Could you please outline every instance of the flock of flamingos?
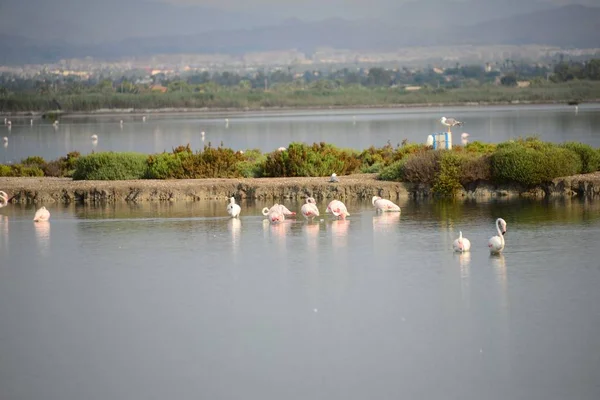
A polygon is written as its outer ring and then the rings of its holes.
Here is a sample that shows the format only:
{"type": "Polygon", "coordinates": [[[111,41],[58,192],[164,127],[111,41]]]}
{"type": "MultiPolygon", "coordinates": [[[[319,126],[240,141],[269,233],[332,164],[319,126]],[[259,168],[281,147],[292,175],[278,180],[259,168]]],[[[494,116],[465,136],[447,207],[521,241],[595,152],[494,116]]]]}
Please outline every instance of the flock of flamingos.
{"type": "MultiPolygon", "coordinates": [[[[504,248],[505,244],[504,235],[506,232],[506,223],[504,219],[498,218],[495,223],[498,235],[491,237],[488,242],[488,246],[492,254],[499,254],[504,248]]],[[[297,214],[291,211],[283,205],[276,204],[269,208],[265,207],[262,211],[263,215],[267,217],[268,221],[272,224],[280,223],[285,221],[286,216],[294,216],[297,214]]],[[[388,199],[383,199],[378,196],[372,196],[372,203],[377,212],[401,212],[400,207],[388,199]]],[[[338,200],[333,200],[327,205],[326,213],[331,214],[337,218],[344,219],[350,215],[344,203],[338,200]]],[[[307,220],[311,221],[320,214],[314,198],[308,197],[305,204],[301,208],[301,213],[307,220]]],[[[462,232],[459,232],[459,236],[453,243],[453,249],[457,252],[469,252],[471,245],[469,239],[462,236],[462,232]]],[[[227,207],[228,214],[233,218],[239,217],[241,210],[240,205],[236,204],[234,197],[231,197],[227,207]]],[[[50,212],[43,206],[36,211],[33,221],[36,222],[48,221],[50,218],[50,212]]],[[[4,192],[0,190],[0,209],[8,204],[8,195],[4,192]]]]}
{"type": "MultiPolygon", "coordinates": [[[[488,246],[491,254],[498,254],[504,249],[505,243],[504,237],[507,227],[505,220],[499,217],[495,222],[495,226],[498,234],[490,238],[488,242],[488,246]]],[[[275,204],[270,208],[264,207],[262,212],[271,224],[276,224],[285,221],[286,216],[295,216],[296,214],[283,205],[275,204]]],[[[401,212],[400,207],[388,199],[383,199],[378,196],[372,196],[372,203],[377,212],[401,212]]],[[[327,205],[326,213],[331,214],[337,218],[344,219],[350,215],[344,203],[338,200],[333,200],[327,205]]],[[[301,213],[307,220],[311,221],[320,214],[314,198],[308,197],[305,204],[301,208],[301,213]]],[[[470,241],[459,232],[459,236],[453,243],[453,248],[455,252],[469,252],[471,246],[470,241]]],[[[233,218],[239,217],[241,210],[240,205],[236,204],[235,198],[231,196],[227,209],[228,214],[233,218]]]]}

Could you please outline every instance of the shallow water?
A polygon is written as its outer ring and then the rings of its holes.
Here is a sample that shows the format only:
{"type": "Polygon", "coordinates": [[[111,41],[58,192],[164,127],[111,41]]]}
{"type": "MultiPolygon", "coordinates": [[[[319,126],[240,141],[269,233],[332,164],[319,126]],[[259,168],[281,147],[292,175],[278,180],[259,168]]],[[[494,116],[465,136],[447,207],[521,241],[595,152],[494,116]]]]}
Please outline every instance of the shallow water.
{"type": "MultiPolygon", "coordinates": [[[[402,214],[376,215],[368,202],[347,202],[351,216],[344,222],[322,215],[323,222],[306,223],[302,217],[272,226],[263,223],[262,202],[243,202],[240,220],[228,219],[224,200],[193,203],[126,205],[101,207],[49,206],[52,216],[49,224],[33,224],[33,207],[8,206],[0,210],[0,399],[13,400],[246,398],[277,399],[455,398],[466,399],[599,399],[600,327],[599,202],[497,202],[483,203],[401,202],[402,214]],[[486,239],[495,234],[494,219],[501,215],[509,223],[504,254],[498,257],[489,256],[486,239]],[[470,254],[453,254],[452,242],[461,230],[473,243],[470,254]]],[[[301,203],[284,202],[288,208],[299,212],[301,203]]],[[[322,213],[327,203],[318,203],[322,213]]]]}
{"type": "Polygon", "coordinates": [[[362,150],[372,145],[380,147],[388,142],[395,146],[405,140],[415,143],[425,143],[427,135],[447,129],[438,122],[442,115],[451,116],[463,121],[465,125],[454,130],[453,144],[461,144],[461,132],[467,132],[471,141],[499,142],[523,136],[538,135],[542,140],[555,142],[578,141],[600,148],[600,104],[580,105],[576,113],[574,107],[565,105],[482,107],[444,107],[393,109],[374,109],[231,113],[207,114],[149,115],[145,123],[141,116],[128,115],[83,117],[64,117],[56,128],[46,121],[36,119],[31,127],[29,118],[12,118],[14,127],[10,130],[0,125],[0,135],[9,138],[6,147],[0,148],[0,162],[17,162],[23,158],[35,155],[51,160],[65,155],[72,150],[86,154],[92,151],[134,151],[144,153],[154,153],[171,150],[180,145],[190,144],[193,149],[200,149],[205,145],[218,146],[222,144],[235,150],[258,149],[269,152],[295,141],[309,143],[324,141],[338,146],[362,150]],[[91,140],[92,135],[98,135],[97,143],[91,140]],[[202,130],[206,132],[204,142],[201,135],[202,130]]]}

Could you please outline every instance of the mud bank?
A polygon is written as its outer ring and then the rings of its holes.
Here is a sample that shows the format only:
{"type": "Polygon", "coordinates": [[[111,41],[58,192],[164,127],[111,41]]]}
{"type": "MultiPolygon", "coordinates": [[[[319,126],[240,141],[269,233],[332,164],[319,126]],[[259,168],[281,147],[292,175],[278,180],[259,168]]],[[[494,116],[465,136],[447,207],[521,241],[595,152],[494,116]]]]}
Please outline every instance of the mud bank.
{"type": "MultiPolygon", "coordinates": [[[[395,182],[378,181],[375,174],[359,174],[347,176],[342,176],[339,183],[330,183],[328,178],[285,178],[229,179],[168,180],[100,181],[75,181],[65,178],[0,178],[0,190],[7,192],[10,203],[93,203],[139,202],[154,201],[200,201],[210,199],[224,199],[233,196],[239,199],[276,200],[289,199],[297,200],[310,196],[320,199],[369,199],[375,195],[394,200],[410,198],[425,198],[433,196],[430,186],[395,182]]],[[[533,188],[525,188],[512,185],[499,186],[484,182],[473,185],[456,194],[460,198],[488,199],[498,197],[526,197],[530,198],[565,197],[600,198],[600,171],[593,174],[580,175],[556,179],[548,184],[533,188]]]]}

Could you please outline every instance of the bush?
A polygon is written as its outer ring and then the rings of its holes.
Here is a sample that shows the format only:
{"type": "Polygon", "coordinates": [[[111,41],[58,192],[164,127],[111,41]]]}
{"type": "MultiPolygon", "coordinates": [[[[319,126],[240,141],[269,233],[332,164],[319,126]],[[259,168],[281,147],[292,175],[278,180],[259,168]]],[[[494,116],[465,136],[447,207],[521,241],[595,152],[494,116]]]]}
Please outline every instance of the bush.
{"type": "Polygon", "coordinates": [[[439,170],[439,159],[441,156],[441,152],[434,150],[426,150],[411,155],[407,157],[401,171],[401,179],[408,182],[430,184],[434,184],[435,177],[439,170]]]}
{"type": "Polygon", "coordinates": [[[594,172],[600,170],[600,152],[594,149],[590,146],[586,144],[574,142],[567,142],[561,146],[574,152],[578,155],[581,161],[581,169],[578,173],[589,173],[594,172]]]}
{"type": "Polygon", "coordinates": [[[433,178],[432,192],[438,195],[447,196],[452,196],[457,190],[461,188],[460,177],[462,163],[465,158],[458,153],[447,150],[441,150],[439,154],[439,172],[433,178]]]}
{"type": "Polygon", "coordinates": [[[107,152],[101,152],[79,157],[76,162],[73,177],[74,180],[122,180],[141,179],[146,177],[148,168],[147,160],[147,156],[143,154],[128,152],[121,153],[107,152]]]}
{"type": "Polygon", "coordinates": [[[505,143],[498,146],[498,150],[490,156],[491,172],[493,181],[500,183],[517,183],[529,186],[537,185],[561,176],[566,176],[575,174],[581,170],[581,161],[576,153],[568,149],[559,147],[551,144],[533,141],[521,142],[522,141],[505,143]]]}
{"type": "Polygon", "coordinates": [[[493,153],[496,149],[496,144],[488,143],[484,143],[477,141],[473,141],[475,142],[470,142],[465,146],[465,150],[468,152],[484,154],[489,154],[493,153]]]}
{"type": "Polygon", "coordinates": [[[402,159],[394,162],[382,169],[378,176],[378,179],[388,181],[401,181],[403,177],[402,173],[405,165],[406,159],[402,159]]]}
{"type": "Polygon", "coordinates": [[[37,166],[28,166],[21,164],[17,164],[13,165],[0,165],[0,176],[7,177],[39,177],[44,176],[43,171],[37,166]]]}
{"type": "Polygon", "coordinates": [[[183,153],[179,153],[175,154],[171,153],[163,153],[149,156],[147,160],[148,166],[147,177],[151,179],[181,179],[185,177],[182,161],[183,158],[188,156],[183,153]]]}
{"type": "Polygon", "coordinates": [[[265,176],[276,177],[323,176],[328,176],[335,172],[338,175],[346,175],[354,172],[360,168],[361,162],[355,152],[348,150],[341,150],[331,145],[322,142],[311,146],[300,143],[293,143],[284,151],[276,151],[268,154],[265,162],[264,171],[265,176]]]}
{"type": "Polygon", "coordinates": [[[264,176],[264,166],[267,159],[267,156],[261,153],[260,150],[253,149],[251,150],[247,150],[243,155],[244,160],[237,163],[236,168],[241,176],[248,178],[258,178],[264,176]]]}

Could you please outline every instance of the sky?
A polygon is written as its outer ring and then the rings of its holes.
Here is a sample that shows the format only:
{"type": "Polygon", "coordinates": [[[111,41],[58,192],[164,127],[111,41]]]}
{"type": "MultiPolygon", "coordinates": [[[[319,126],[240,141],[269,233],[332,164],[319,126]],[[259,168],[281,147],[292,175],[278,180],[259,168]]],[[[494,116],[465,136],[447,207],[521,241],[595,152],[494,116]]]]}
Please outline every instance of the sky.
{"type": "MultiPolygon", "coordinates": [[[[355,19],[385,17],[400,24],[407,21],[420,23],[418,19],[400,11],[404,4],[412,2],[437,2],[436,6],[430,7],[432,13],[443,12],[445,4],[458,1],[471,1],[481,6],[476,13],[493,15],[501,7],[508,7],[517,10],[525,9],[532,4],[555,5],[577,4],[596,5],[599,0],[0,0],[0,35],[21,36],[37,40],[62,40],[85,43],[92,41],[98,43],[132,37],[187,35],[214,30],[246,29],[258,26],[279,25],[286,19],[297,18],[306,21],[317,21],[329,18],[355,19]],[[193,11],[186,12],[185,7],[193,7],[193,11]]],[[[429,8],[425,7],[419,15],[424,24],[429,20],[429,8]]]]}

